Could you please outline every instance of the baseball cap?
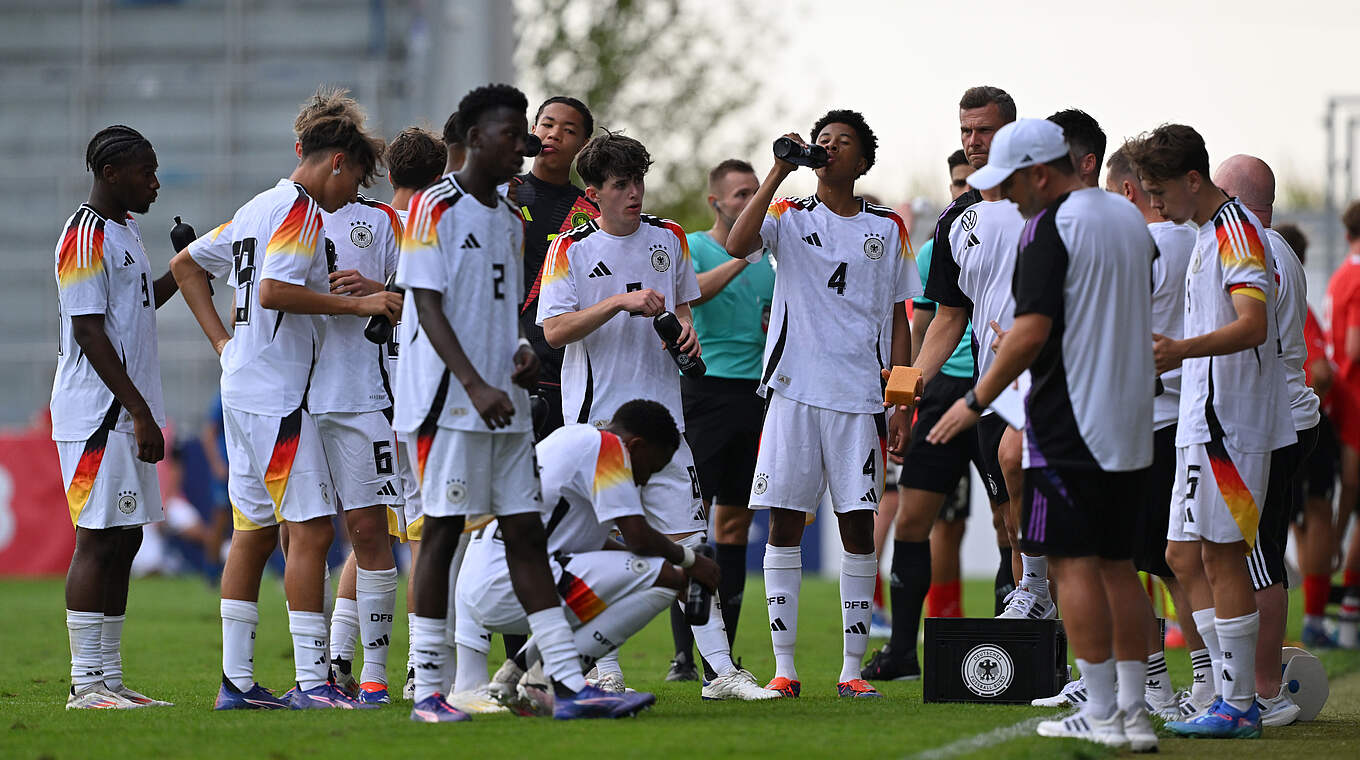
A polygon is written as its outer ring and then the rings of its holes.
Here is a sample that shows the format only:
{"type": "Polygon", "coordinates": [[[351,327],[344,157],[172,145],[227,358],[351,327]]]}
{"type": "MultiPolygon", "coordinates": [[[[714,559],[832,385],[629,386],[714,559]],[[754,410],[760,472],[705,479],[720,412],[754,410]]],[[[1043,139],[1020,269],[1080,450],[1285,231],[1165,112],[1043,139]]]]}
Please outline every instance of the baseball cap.
{"type": "Polygon", "coordinates": [[[998,130],[991,145],[987,164],[966,178],[969,185],[980,190],[988,190],[1000,184],[1016,170],[1044,163],[1069,154],[1062,127],[1045,119],[1030,119],[1018,120],[1005,125],[998,130]]]}

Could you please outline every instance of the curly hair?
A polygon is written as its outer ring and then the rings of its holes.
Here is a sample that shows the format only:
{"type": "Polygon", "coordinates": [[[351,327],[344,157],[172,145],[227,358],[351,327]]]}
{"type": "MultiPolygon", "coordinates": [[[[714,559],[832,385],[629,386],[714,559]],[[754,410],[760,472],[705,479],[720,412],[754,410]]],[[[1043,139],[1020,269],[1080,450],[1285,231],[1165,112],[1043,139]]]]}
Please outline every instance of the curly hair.
{"type": "Polygon", "coordinates": [[[491,84],[478,87],[470,91],[461,99],[455,112],[446,124],[444,132],[444,140],[447,146],[465,142],[470,127],[474,127],[486,112],[503,107],[509,108],[522,114],[527,112],[528,103],[525,95],[518,89],[510,85],[502,84],[491,84]]]}
{"type": "Polygon", "coordinates": [[[365,112],[345,89],[321,87],[302,107],[294,123],[294,131],[304,159],[324,150],[340,150],[364,169],[362,184],[366,187],[371,185],[385,150],[383,139],[364,131],[365,112]]]}
{"type": "Polygon", "coordinates": [[[640,179],[645,176],[652,163],[647,149],[636,139],[606,130],[604,134],[591,139],[584,147],[577,158],[577,171],[586,183],[599,189],[609,176],[631,179],[640,179]]]}
{"type": "Polygon", "coordinates": [[[678,448],[680,441],[680,434],[673,417],[664,405],[652,400],[636,399],[622,404],[612,417],[609,427],[639,437],[665,450],[674,452],[678,448]]]}
{"type": "Polygon", "coordinates": [[[1179,178],[1195,170],[1206,180],[1211,176],[1207,151],[1202,136],[1191,127],[1179,124],[1163,124],[1150,133],[1146,133],[1125,144],[1129,160],[1142,178],[1161,181],[1179,178]]]}
{"type": "Polygon", "coordinates": [[[88,144],[86,154],[86,165],[89,170],[98,175],[104,166],[112,165],[117,166],[127,163],[139,152],[152,149],[151,143],[135,129],[124,125],[112,125],[96,133],[88,144]]]}
{"type": "Polygon", "coordinates": [[[412,126],[403,130],[387,145],[383,160],[388,170],[388,175],[394,187],[420,189],[434,182],[443,172],[447,159],[447,147],[431,131],[412,126]]]}
{"type": "Polygon", "coordinates": [[[828,125],[834,123],[841,123],[850,126],[856,133],[858,137],[862,154],[866,162],[865,170],[859,174],[862,176],[869,171],[875,163],[878,140],[861,113],[851,110],[839,109],[830,111],[817,120],[810,133],[810,141],[815,143],[822,130],[828,125]]]}

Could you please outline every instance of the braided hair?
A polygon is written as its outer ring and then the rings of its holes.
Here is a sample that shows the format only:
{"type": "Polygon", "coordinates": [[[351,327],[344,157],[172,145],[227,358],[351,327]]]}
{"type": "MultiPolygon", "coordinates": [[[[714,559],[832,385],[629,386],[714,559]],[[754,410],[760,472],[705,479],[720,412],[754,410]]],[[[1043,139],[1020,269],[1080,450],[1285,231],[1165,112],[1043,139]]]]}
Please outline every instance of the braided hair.
{"type": "Polygon", "coordinates": [[[112,125],[96,133],[87,146],[86,157],[87,168],[97,176],[106,165],[121,165],[127,162],[136,154],[144,150],[152,150],[151,144],[139,131],[124,125],[112,125]]]}

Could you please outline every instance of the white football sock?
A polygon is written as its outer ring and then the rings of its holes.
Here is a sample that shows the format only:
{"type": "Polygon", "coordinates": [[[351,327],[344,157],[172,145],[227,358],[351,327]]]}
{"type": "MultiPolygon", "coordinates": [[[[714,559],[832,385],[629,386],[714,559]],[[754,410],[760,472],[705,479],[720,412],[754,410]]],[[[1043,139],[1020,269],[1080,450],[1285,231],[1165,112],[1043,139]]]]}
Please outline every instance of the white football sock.
{"type": "Polygon", "coordinates": [[[1215,619],[1215,626],[1222,653],[1220,672],[1221,695],[1224,701],[1240,711],[1249,710],[1256,696],[1254,669],[1259,627],[1259,612],[1255,611],[1247,615],[1226,619],[1215,619]]]}
{"type": "Polygon", "coordinates": [[[1048,565],[1046,556],[1038,555],[1030,555],[1021,553],[1023,578],[1016,585],[1027,588],[1032,593],[1042,597],[1049,595],[1048,576],[1048,565]]]}
{"type": "Polygon", "coordinates": [[[1116,711],[1116,693],[1115,689],[1116,665],[1113,657],[1099,663],[1091,663],[1080,659],[1076,660],[1086,687],[1089,701],[1086,709],[1095,717],[1102,720],[1110,717],[1116,711]]]}
{"type": "Polygon", "coordinates": [[[318,687],[327,682],[329,674],[329,659],[326,645],[327,633],[325,613],[321,612],[289,611],[289,628],[293,641],[295,672],[295,679],[300,690],[304,691],[318,687]]]}
{"type": "Polygon", "coordinates": [[[708,622],[702,626],[691,626],[696,646],[700,655],[719,677],[736,671],[736,667],[732,660],[726,632],[718,597],[716,593],[712,595],[708,622]]]}
{"type": "Polygon", "coordinates": [[[877,577],[878,564],[875,553],[855,554],[842,551],[840,578],[840,590],[844,631],[843,644],[843,665],[839,680],[845,682],[860,678],[861,665],[868,644],[874,587],[877,577]]]}
{"type": "Polygon", "coordinates": [[[574,643],[571,629],[561,606],[553,606],[527,615],[532,636],[537,641],[545,672],[550,678],[572,692],[578,692],[586,686],[580,665],[579,654],[574,643]]]}
{"type": "Polygon", "coordinates": [[[783,677],[794,681],[798,679],[795,663],[798,617],[798,605],[802,574],[801,547],[779,547],[767,544],[763,561],[763,570],[772,644],[775,658],[775,677],[783,677]]]}
{"type": "Polygon", "coordinates": [[[1223,695],[1221,679],[1222,665],[1222,651],[1219,638],[1215,626],[1215,611],[1213,607],[1205,609],[1193,611],[1192,615],[1196,628],[1209,651],[1212,664],[1212,677],[1209,684],[1213,690],[1213,694],[1219,696],[1223,695]]]}
{"type": "MultiPolygon", "coordinates": [[[[488,671],[488,659],[491,648],[492,634],[479,624],[474,617],[474,612],[464,602],[461,596],[457,596],[455,603],[454,639],[455,643],[455,674],[451,692],[456,693],[471,691],[489,682],[488,671]]],[[[446,621],[446,630],[450,626],[446,621]]]]}
{"type": "Polygon", "coordinates": [[[1150,703],[1164,704],[1174,697],[1167,671],[1164,651],[1159,651],[1149,655],[1146,662],[1145,687],[1145,695],[1150,703]]]}
{"type": "Polygon", "coordinates": [[[116,689],[123,685],[123,674],[120,647],[122,632],[126,616],[122,615],[114,616],[104,615],[101,628],[101,653],[103,676],[104,683],[111,689],[116,689]]]}
{"type": "Polygon", "coordinates": [[[444,618],[428,618],[416,615],[411,617],[411,649],[414,659],[415,681],[415,703],[442,691],[443,670],[448,654],[445,641],[444,628],[445,622],[444,618]]]}
{"type": "Polygon", "coordinates": [[[408,646],[407,671],[409,672],[414,669],[415,660],[413,643],[414,639],[414,621],[416,616],[414,612],[408,612],[406,616],[408,624],[408,646]]]}
{"type": "Polygon", "coordinates": [[[350,661],[354,660],[356,639],[359,632],[359,621],[358,604],[356,600],[338,597],[335,602],[334,610],[331,617],[330,644],[330,656],[332,660],[339,659],[350,661]]]}
{"type": "Polygon", "coordinates": [[[78,692],[102,681],[104,674],[102,668],[102,645],[101,640],[103,620],[104,616],[102,612],[77,611],[66,609],[66,617],[71,655],[71,668],[70,672],[72,689],[78,692]]]}
{"type": "Polygon", "coordinates": [[[257,603],[243,600],[220,599],[220,614],[222,621],[222,674],[241,692],[247,691],[254,685],[253,670],[253,654],[259,617],[257,603]]]}
{"type": "Polygon", "coordinates": [[[619,649],[615,648],[595,659],[594,667],[597,671],[597,675],[612,674],[622,675],[621,665],[619,659],[619,649]]]}
{"type": "Polygon", "coordinates": [[[1190,657],[1193,674],[1193,682],[1191,690],[1191,696],[1197,704],[1207,704],[1215,695],[1215,681],[1214,668],[1210,651],[1206,648],[1191,652],[1190,657]]]}
{"type": "MultiPolygon", "coordinates": [[[[667,588],[652,586],[614,601],[606,609],[576,630],[574,634],[574,645],[580,655],[582,668],[598,661],[608,653],[617,652],[618,647],[676,601],[676,591],[667,588]]],[[[600,672],[611,672],[601,667],[600,672]]],[[[618,667],[616,657],[613,666],[618,667]]]]}
{"type": "MultiPolygon", "coordinates": [[[[332,584],[330,570],[328,562],[323,561],[323,608],[322,612],[325,620],[329,621],[333,613],[336,594],[335,589],[332,584]]],[[[329,640],[329,628],[326,629],[326,639],[329,640]]]]}
{"type": "Polygon", "coordinates": [[[358,609],[358,621],[364,649],[364,659],[362,675],[359,679],[362,683],[374,682],[386,685],[387,660],[393,623],[398,576],[396,568],[381,570],[356,569],[356,593],[358,609]]]}
{"type": "Polygon", "coordinates": [[[1128,715],[1132,710],[1145,706],[1145,687],[1144,680],[1147,669],[1147,664],[1145,660],[1116,661],[1117,687],[1117,707],[1128,715]]]}
{"type": "Polygon", "coordinates": [[[474,690],[489,683],[488,668],[488,651],[483,651],[458,642],[456,649],[456,674],[453,692],[460,693],[474,690]]]}

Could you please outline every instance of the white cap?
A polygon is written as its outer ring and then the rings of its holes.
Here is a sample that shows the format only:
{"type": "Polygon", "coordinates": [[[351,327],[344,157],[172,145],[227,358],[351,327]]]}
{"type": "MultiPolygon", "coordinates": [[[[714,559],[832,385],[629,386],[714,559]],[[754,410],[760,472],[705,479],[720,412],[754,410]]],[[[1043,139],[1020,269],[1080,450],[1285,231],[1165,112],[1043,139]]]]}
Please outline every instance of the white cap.
{"type": "Polygon", "coordinates": [[[987,190],[997,186],[1017,170],[1044,163],[1069,154],[1069,150],[1065,141],[1063,128],[1047,119],[1019,119],[1003,126],[997,131],[991,145],[987,164],[967,177],[967,183],[976,189],[987,190]]]}

